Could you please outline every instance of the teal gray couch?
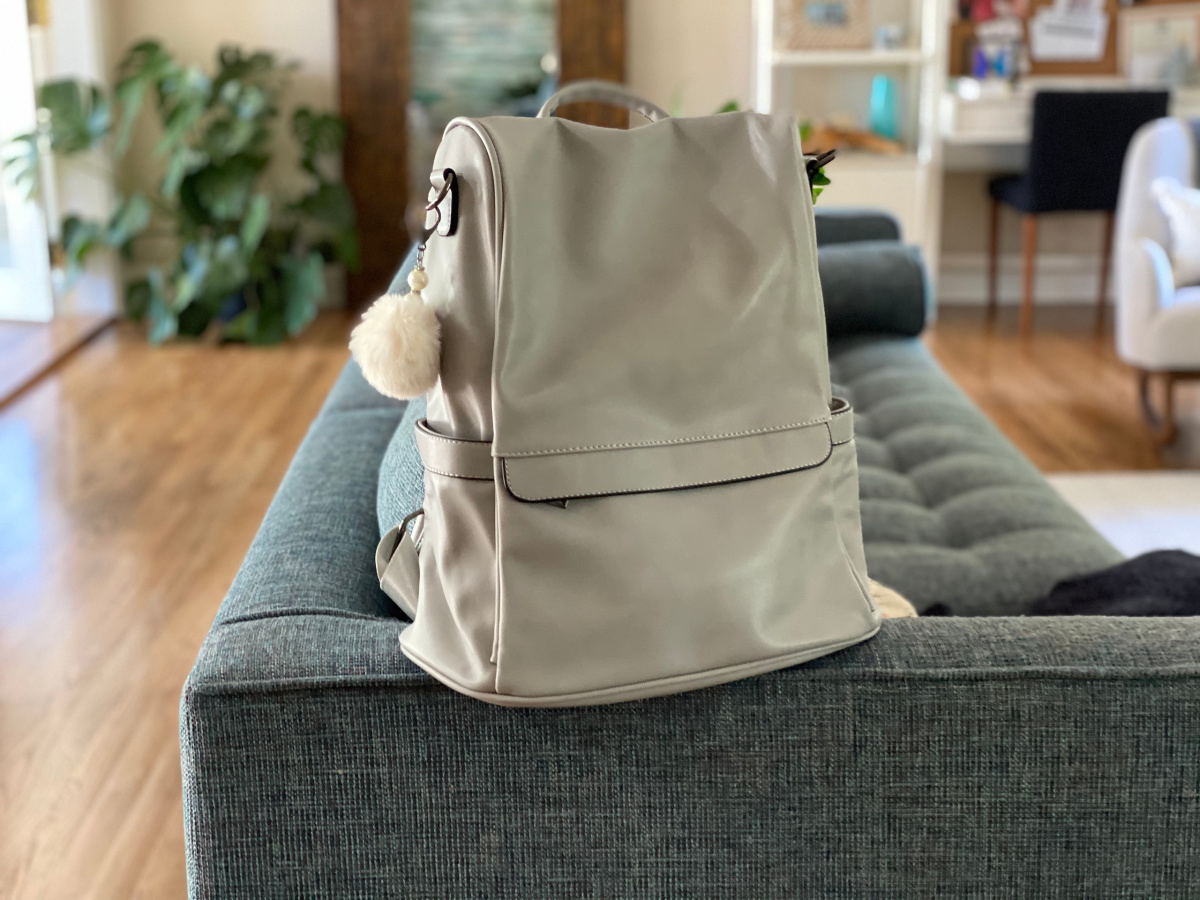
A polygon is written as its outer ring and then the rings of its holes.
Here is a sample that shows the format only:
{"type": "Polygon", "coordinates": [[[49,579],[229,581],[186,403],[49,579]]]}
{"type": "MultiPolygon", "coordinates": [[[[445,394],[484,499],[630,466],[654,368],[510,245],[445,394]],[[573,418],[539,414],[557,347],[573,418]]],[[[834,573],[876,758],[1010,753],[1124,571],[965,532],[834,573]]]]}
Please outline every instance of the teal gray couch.
{"type": "Polygon", "coordinates": [[[195,898],[450,898],[454,900],[911,898],[1195,897],[1200,879],[1200,620],[1190,619],[1021,618],[1022,606],[1058,580],[1119,559],[948,381],[914,338],[925,316],[919,264],[906,265],[886,217],[837,215],[820,221],[834,376],[856,402],[864,527],[871,575],[906,592],[921,606],[945,602],[960,616],[890,621],[867,643],[799,667],[683,695],[581,710],[514,710],[487,706],[443,688],[402,657],[397,639],[404,622],[373,580],[377,476],[385,457],[394,487],[379,499],[382,511],[419,502],[419,462],[405,451],[404,406],[378,396],[349,365],[296,456],[184,688],[181,715],[188,877],[195,898]],[[893,273],[865,298],[852,281],[887,257],[893,273]],[[831,289],[840,265],[853,289],[831,289]]]}

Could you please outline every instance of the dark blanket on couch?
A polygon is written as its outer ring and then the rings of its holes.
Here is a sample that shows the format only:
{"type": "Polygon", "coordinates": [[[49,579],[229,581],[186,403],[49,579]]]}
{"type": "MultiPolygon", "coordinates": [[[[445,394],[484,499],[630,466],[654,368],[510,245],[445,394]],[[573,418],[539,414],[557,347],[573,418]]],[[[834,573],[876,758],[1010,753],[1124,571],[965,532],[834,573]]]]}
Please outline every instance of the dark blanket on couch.
{"type": "Polygon", "coordinates": [[[1200,616],[1200,557],[1180,550],[1163,550],[1147,553],[1098,572],[1061,582],[1044,598],[1033,603],[1029,610],[1029,615],[1181,616],[1200,616]]]}

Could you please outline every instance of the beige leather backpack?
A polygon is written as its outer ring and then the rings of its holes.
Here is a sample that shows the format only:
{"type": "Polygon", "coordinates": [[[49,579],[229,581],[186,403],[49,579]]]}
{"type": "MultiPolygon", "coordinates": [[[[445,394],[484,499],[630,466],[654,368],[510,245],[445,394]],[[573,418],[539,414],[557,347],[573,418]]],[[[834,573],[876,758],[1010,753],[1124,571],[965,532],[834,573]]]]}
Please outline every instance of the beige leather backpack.
{"type": "Polygon", "coordinates": [[[851,410],[831,394],[810,189],[795,122],[748,111],[677,120],[614,85],[585,83],[565,88],[534,118],[455,119],[447,128],[435,161],[432,196],[440,222],[406,298],[389,297],[388,345],[362,334],[355,352],[372,382],[397,394],[394,375],[433,360],[427,415],[416,435],[425,470],[425,507],[383,537],[376,557],[381,586],[413,620],[399,638],[404,654],[447,686],[482,701],[517,706],[565,706],[612,702],[695,689],[799,663],[861,641],[877,631],[881,619],[869,595],[861,535],[851,410]],[[551,117],[558,102],[603,100],[641,112],[651,124],[629,130],[604,129],[551,117]],[[415,347],[413,333],[440,327],[441,355],[415,347]]]}

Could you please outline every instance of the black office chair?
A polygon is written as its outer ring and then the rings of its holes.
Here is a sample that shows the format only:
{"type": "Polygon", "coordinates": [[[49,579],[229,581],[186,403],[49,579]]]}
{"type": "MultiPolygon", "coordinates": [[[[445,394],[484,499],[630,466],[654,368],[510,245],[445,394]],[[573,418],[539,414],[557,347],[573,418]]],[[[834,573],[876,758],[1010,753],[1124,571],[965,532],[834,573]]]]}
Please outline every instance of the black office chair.
{"type": "Polygon", "coordinates": [[[1066,211],[1104,211],[1105,229],[1097,313],[1097,330],[1102,330],[1112,241],[1113,223],[1124,156],[1133,134],[1142,124],[1167,115],[1168,93],[1127,91],[1038,92],[1034,97],[1028,164],[1025,174],[994,178],[988,185],[992,197],[988,294],[988,319],[993,322],[996,310],[999,209],[1002,203],[1023,213],[1023,289],[1020,328],[1024,337],[1033,333],[1033,292],[1038,216],[1044,213],[1066,211]]]}

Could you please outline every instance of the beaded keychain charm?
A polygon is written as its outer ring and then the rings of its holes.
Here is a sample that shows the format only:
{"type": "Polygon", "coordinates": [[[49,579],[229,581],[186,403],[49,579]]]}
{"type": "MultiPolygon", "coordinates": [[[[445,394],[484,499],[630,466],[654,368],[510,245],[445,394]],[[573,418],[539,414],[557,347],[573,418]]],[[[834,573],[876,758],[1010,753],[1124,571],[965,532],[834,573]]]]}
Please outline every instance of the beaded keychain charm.
{"type": "Polygon", "coordinates": [[[426,208],[426,212],[435,212],[437,217],[434,225],[423,230],[417,252],[416,265],[407,278],[409,293],[402,294],[389,293],[379,298],[365,313],[351,334],[350,349],[368,382],[381,393],[399,399],[412,399],[422,395],[436,385],[440,370],[440,324],[433,306],[423,298],[422,291],[429,285],[429,277],[424,267],[424,256],[429,238],[436,234],[450,237],[457,229],[457,177],[451,168],[443,172],[444,184],[436,198],[426,208]],[[449,195],[450,211],[444,222],[441,205],[449,195]]]}

